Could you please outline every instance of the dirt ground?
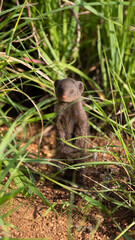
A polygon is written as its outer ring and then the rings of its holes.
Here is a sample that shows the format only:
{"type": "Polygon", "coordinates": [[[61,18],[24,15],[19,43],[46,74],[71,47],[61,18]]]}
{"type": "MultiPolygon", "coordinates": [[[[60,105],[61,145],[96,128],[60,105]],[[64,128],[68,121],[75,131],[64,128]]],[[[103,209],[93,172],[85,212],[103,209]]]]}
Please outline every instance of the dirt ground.
{"type": "MultiPolygon", "coordinates": [[[[70,208],[71,195],[69,191],[60,187],[49,181],[40,179],[39,176],[35,176],[35,183],[37,187],[43,194],[51,204],[54,204],[57,213],[48,208],[37,195],[25,198],[20,194],[16,197],[5,207],[4,211],[15,208],[17,209],[7,219],[13,226],[13,228],[9,228],[10,237],[15,238],[41,238],[53,240],[66,240],[70,239],[77,240],[87,240],[91,239],[96,240],[112,240],[116,238],[120,232],[114,223],[108,215],[108,214],[89,204],[78,195],[74,195],[72,214],[70,208]],[[70,235],[71,230],[71,238],[67,237],[70,235]],[[67,227],[71,225],[71,229],[67,227]]],[[[86,192],[91,198],[99,200],[98,191],[104,190],[102,186],[106,184],[106,189],[112,188],[112,178],[110,181],[110,172],[113,178],[121,183],[125,190],[129,188],[128,183],[128,177],[124,169],[117,166],[108,167],[102,166],[94,166],[89,169],[90,173],[86,181],[90,190],[88,193],[88,187],[84,187],[76,188],[77,191],[86,192]]],[[[114,219],[121,228],[124,229],[135,219],[131,211],[127,208],[119,207],[117,210],[115,204],[110,204],[110,202],[102,198],[102,203],[111,211],[115,211],[112,215],[114,219]]],[[[49,127],[43,132],[43,136],[41,144],[41,156],[45,158],[50,158],[54,156],[55,148],[55,133],[53,127],[49,127]]],[[[111,142],[104,141],[103,139],[97,137],[91,138],[91,147],[100,146],[104,146],[104,149],[111,148],[110,145],[120,146],[120,144],[112,135],[111,142]]],[[[114,161],[114,157],[108,154],[102,153],[91,154],[90,161],[114,161]]],[[[41,131],[40,125],[33,125],[31,129],[28,126],[27,133],[28,140],[33,135],[41,131]]],[[[28,147],[29,154],[38,153],[38,142],[36,138],[28,147]]],[[[131,239],[135,239],[135,227],[132,227],[129,232],[131,239]]],[[[113,151],[123,155],[123,150],[119,147],[113,147],[113,151]]],[[[105,194],[109,197],[113,197],[119,200],[119,194],[114,196],[110,192],[105,194]]],[[[46,173],[46,166],[41,163],[40,168],[41,172],[46,173]]],[[[19,133],[18,141],[23,137],[19,133]]],[[[126,239],[123,237],[118,238],[121,240],[126,239]]],[[[130,140],[131,139],[127,139],[127,145],[130,140]]],[[[38,168],[36,164],[32,167],[38,168]]],[[[4,234],[1,232],[0,237],[4,234]]]]}

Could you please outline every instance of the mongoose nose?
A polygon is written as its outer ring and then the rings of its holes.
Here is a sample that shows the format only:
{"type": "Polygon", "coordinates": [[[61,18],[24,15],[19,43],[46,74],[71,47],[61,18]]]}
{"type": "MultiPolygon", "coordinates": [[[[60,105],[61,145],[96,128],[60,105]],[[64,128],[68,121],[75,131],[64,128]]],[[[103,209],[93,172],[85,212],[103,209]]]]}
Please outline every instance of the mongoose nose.
{"type": "Polygon", "coordinates": [[[61,98],[65,100],[66,98],[66,96],[64,94],[61,98]]]}

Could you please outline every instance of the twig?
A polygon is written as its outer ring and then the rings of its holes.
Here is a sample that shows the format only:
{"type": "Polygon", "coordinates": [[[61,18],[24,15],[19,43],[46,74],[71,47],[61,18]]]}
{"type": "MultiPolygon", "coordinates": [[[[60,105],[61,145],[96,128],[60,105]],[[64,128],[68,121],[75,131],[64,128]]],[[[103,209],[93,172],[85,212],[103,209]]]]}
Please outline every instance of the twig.
{"type": "Polygon", "coordinates": [[[21,41],[21,42],[25,41],[34,36],[35,33],[32,33],[31,35],[25,38],[23,38],[18,40],[14,40],[12,41],[16,43],[21,41]]]}
{"type": "MultiPolygon", "coordinates": [[[[39,47],[39,42],[38,42],[38,38],[40,39],[39,35],[37,34],[36,28],[33,22],[31,21],[31,26],[32,26],[33,36],[34,36],[37,45],[37,47],[39,47]],[[38,37],[38,38],[37,38],[38,37]]],[[[29,6],[27,7],[28,8],[28,16],[29,16],[29,18],[31,18],[31,11],[30,11],[30,7],[29,6]]],[[[39,48],[37,48],[38,54],[40,59],[41,58],[41,52],[40,52],[39,48]]],[[[28,2],[31,3],[31,0],[28,2]]]]}
{"type": "Polygon", "coordinates": [[[20,5],[19,0],[16,0],[17,5],[20,5]]]}
{"type": "Polygon", "coordinates": [[[4,0],[1,0],[0,7],[0,13],[2,11],[3,1],[4,0]]]}
{"type": "MultiPolygon", "coordinates": [[[[80,41],[81,37],[81,31],[79,18],[79,14],[75,13],[75,12],[72,8],[71,10],[72,12],[75,17],[77,24],[76,28],[77,34],[76,45],[73,50],[74,51],[72,52],[77,51],[80,41]]],[[[59,1],[60,7],[62,7],[66,5],[70,5],[75,6],[75,3],[72,2],[67,0],[64,0],[65,3],[62,5],[61,6],[61,1],[59,1]]]]}
{"type": "Polygon", "coordinates": [[[75,17],[77,24],[76,28],[77,34],[76,45],[73,50],[73,51],[77,51],[80,41],[81,37],[81,30],[80,26],[79,15],[75,13],[73,9],[70,10],[73,12],[73,13],[75,17]]]}
{"type": "Polygon", "coordinates": [[[60,9],[61,7],[62,3],[61,5],[61,0],[58,0],[60,9]]]}
{"type": "Polygon", "coordinates": [[[91,14],[91,12],[89,11],[85,11],[83,12],[78,13],[79,17],[80,15],[91,14]]]}
{"type": "MultiPolygon", "coordinates": [[[[101,64],[100,62],[97,62],[95,65],[89,68],[88,73],[95,71],[101,64]]],[[[102,60],[105,62],[105,59],[102,60]]]]}
{"type": "Polygon", "coordinates": [[[67,0],[62,0],[66,3],[63,5],[74,5],[76,4],[72,2],[67,0]]]}

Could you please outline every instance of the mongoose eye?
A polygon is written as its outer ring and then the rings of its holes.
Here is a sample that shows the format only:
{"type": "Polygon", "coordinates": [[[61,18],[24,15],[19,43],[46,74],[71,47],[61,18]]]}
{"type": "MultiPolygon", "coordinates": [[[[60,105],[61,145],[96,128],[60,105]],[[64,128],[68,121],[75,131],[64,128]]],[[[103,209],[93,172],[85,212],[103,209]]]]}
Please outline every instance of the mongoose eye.
{"type": "Polygon", "coordinates": [[[73,92],[73,88],[70,92],[71,95],[73,92]]]}

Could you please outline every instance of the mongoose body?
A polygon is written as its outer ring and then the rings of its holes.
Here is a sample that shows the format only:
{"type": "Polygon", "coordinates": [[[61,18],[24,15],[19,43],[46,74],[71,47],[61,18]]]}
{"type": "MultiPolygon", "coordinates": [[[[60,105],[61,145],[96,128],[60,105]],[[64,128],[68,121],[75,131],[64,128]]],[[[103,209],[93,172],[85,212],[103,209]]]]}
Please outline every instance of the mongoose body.
{"type": "MultiPolygon", "coordinates": [[[[56,141],[57,159],[60,159],[64,161],[64,159],[68,159],[68,164],[76,163],[73,159],[79,158],[83,156],[85,151],[87,147],[87,143],[86,138],[88,135],[88,120],[87,115],[83,107],[83,105],[81,99],[82,92],[84,91],[84,86],[82,82],[81,81],[77,81],[71,78],[65,78],[67,79],[60,80],[56,80],[54,84],[55,88],[56,98],[57,96],[58,101],[55,108],[55,111],[57,115],[56,120],[56,141]],[[69,140],[72,139],[74,140],[69,141],[69,145],[70,144],[74,145],[74,147],[70,146],[66,143],[64,142],[69,140]]],[[[65,166],[63,165],[63,168],[62,165],[61,166],[63,169],[65,166]]]]}

